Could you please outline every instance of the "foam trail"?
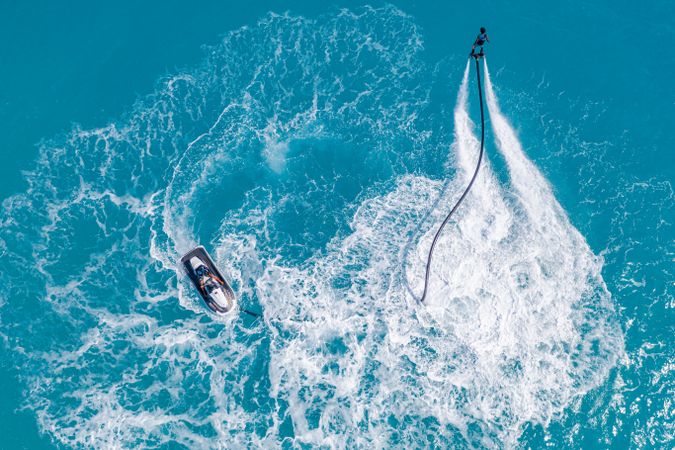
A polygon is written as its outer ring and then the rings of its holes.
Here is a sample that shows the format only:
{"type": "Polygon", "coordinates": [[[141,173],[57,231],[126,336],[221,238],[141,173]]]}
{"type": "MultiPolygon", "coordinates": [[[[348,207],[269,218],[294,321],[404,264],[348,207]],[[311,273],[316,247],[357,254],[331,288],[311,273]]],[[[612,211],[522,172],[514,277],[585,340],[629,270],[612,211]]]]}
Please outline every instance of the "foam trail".
{"type": "MultiPolygon", "coordinates": [[[[462,253],[468,253],[477,248],[489,248],[507,235],[511,219],[511,214],[503,200],[504,195],[497,182],[486,153],[478,176],[462,207],[456,211],[454,220],[450,222],[439,239],[439,255],[446,255],[443,260],[439,259],[437,266],[443,264],[454,266],[461,265],[462,253]]],[[[474,132],[475,126],[469,115],[469,80],[471,61],[468,60],[458,94],[454,114],[454,140],[452,149],[457,156],[455,163],[459,176],[452,183],[449,195],[444,196],[441,200],[444,204],[452,204],[471,178],[475,169],[480,150],[480,142],[474,132]]],[[[466,279],[441,277],[442,272],[435,274],[432,269],[430,284],[430,298],[432,303],[438,301],[442,302],[464,290],[467,285],[480,286],[479,279],[474,283],[466,283],[466,279]]],[[[429,246],[434,233],[448,208],[440,208],[435,213],[436,224],[430,228],[419,247],[421,260],[427,257],[423,250],[429,246]]],[[[462,271],[461,267],[452,270],[462,271]]]]}
{"type": "MultiPolygon", "coordinates": [[[[509,211],[504,202],[504,194],[494,175],[489,158],[486,144],[486,150],[480,171],[469,196],[470,205],[465,212],[468,218],[465,222],[472,226],[462,228],[463,233],[473,233],[476,242],[487,240],[494,242],[498,241],[505,237],[511,219],[509,211]],[[483,224],[478,224],[479,219],[483,224]]],[[[469,180],[475,169],[480,150],[480,141],[474,132],[475,126],[469,115],[468,106],[468,84],[466,80],[470,65],[470,60],[465,70],[465,80],[460,88],[458,96],[458,102],[454,112],[455,136],[455,146],[458,156],[458,167],[463,172],[465,180],[469,180]]]]}
{"type": "MultiPolygon", "coordinates": [[[[469,182],[475,162],[471,162],[470,149],[476,145],[476,140],[471,138],[471,130],[473,126],[467,111],[468,105],[468,84],[471,60],[468,60],[464,70],[461,84],[458,93],[454,112],[455,126],[455,141],[451,147],[459,156],[455,164],[460,175],[457,179],[447,182],[444,186],[437,199],[430,208],[430,213],[422,220],[426,223],[431,215],[431,225],[421,239],[421,245],[417,246],[418,256],[413,264],[415,276],[413,283],[426,293],[426,287],[423,278],[419,276],[419,267],[424,265],[430,256],[427,252],[431,246],[437,229],[443,221],[443,217],[439,217],[439,213],[446,214],[448,205],[456,201],[454,197],[464,184],[469,182]]],[[[438,289],[438,277],[431,269],[428,289],[438,289]]],[[[415,296],[414,291],[409,289],[410,294],[415,296]]],[[[407,258],[407,250],[404,255],[404,262],[407,258]]],[[[449,233],[450,223],[445,231],[449,233]]],[[[442,233],[439,239],[444,240],[442,233]]],[[[408,281],[405,286],[410,286],[408,281]]],[[[424,266],[421,270],[425,271],[424,266]]]]}
{"type": "MultiPolygon", "coordinates": [[[[565,216],[543,180],[515,180],[513,189],[499,185],[487,158],[470,193],[438,243],[429,304],[411,306],[400,268],[406,258],[419,275],[435,228],[464,187],[479,154],[468,105],[473,95],[470,72],[464,76],[454,112],[454,137],[435,121],[421,37],[410,18],[391,6],[313,19],[272,15],[225,38],[199,67],[177,76],[130,112],[129,118],[101,130],[76,130],[64,140],[45,144],[27,193],[4,202],[0,217],[0,252],[5,251],[0,294],[0,338],[12,347],[26,387],[26,406],[58,446],[81,448],[219,448],[323,447],[328,448],[501,448],[515,446],[528,423],[545,426],[605,378],[623,344],[601,275],[601,264],[565,216]],[[221,322],[210,317],[195,293],[181,294],[189,282],[175,273],[174,259],[195,241],[205,242],[241,296],[262,306],[264,320],[221,322]],[[431,167],[419,155],[451,147],[450,164],[458,175],[445,184],[417,174],[431,167]],[[408,252],[410,226],[430,214],[429,233],[408,252]]],[[[502,151],[512,160],[513,145],[502,135],[502,151]]],[[[508,162],[522,171],[526,162],[508,162]]]]}
{"type": "MultiPolygon", "coordinates": [[[[514,447],[526,422],[540,423],[545,426],[569,407],[584,393],[603,382],[621,352],[622,338],[610,297],[601,275],[602,260],[594,255],[579,232],[572,226],[546,180],[526,157],[512,129],[496,106],[496,100],[486,67],[487,95],[490,115],[500,151],[507,160],[513,188],[507,190],[497,182],[487,158],[465,205],[439,241],[429,303],[425,309],[432,317],[422,314],[418,319],[438,336],[420,332],[427,347],[435,350],[438,358],[454,370],[448,373],[435,364],[430,365],[406,347],[395,350],[425,369],[429,377],[444,381],[445,390],[462,392],[470,406],[463,405],[458,398],[451,399],[435,412],[456,426],[467,440],[472,441],[471,425],[479,425],[481,445],[514,447]]],[[[454,115],[456,164],[460,179],[466,178],[475,165],[479,143],[468,113],[468,89],[465,77],[460,89],[454,115]]],[[[442,395],[434,386],[424,384],[422,399],[442,395]]],[[[422,241],[419,256],[427,246],[428,234],[422,241]]],[[[439,222],[442,211],[434,214],[439,222]]]]}
{"type": "Polygon", "coordinates": [[[526,156],[514,130],[500,110],[494,91],[486,60],[484,64],[485,71],[486,99],[498,148],[506,159],[512,182],[522,199],[522,203],[533,222],[542,228],[554,224],[568,225],[566,214],[555,198],[548,182],[537,168],[526,156]]]}
{"type": "MultiPolygon", "coordinates": [[[[556,252],[543,252],[539,255],[538,262],[542,269],[542,275],[551,270],[561,271],[577,267],[570,271],[578,276],[574,282],[583,284],[585,275],[597,271],[603,262],[594,257],[591,250],[583,237],[570,222],[566,213],[555,197],[548,182],[538,169],[526,156],[513,128],[500,110],[486,62],[485,61],[486,98],[498,150],[505,157],[512,185],[517,194],[517,208],[527,216],[530,232],[549,244],[542,248],[558,248],[556,252]]],[[[572,295],[575,291],[572,286],[564,286],[572,295]]],[[[603,281],[602,287],[606,291],[603,281]]]]}
{"type": "Polygon", "coordinates": [[[584,370],[568,371],[566,383],[578,386],[575,390],[582,393],[602,382],[622,351],[623,345],[621,332],[618,326],[610,294],[601,275],[602,259],[595,256],[582,235],[570,222],[566,213],[553,194],[551,186],[532,161],[528,159],[513,129],[499,107],[486,61],[484,65],[487,105],[498,150],[505,158],[515,196],[510,200],[521,227],[520,234],[528,258],[510,268],[518,278],[522,278],[527,289],[519,294],[525,306],[540,311],[549,308],[557,309],[560,313],[553,317],[557,326],[563,330],[573,349],[569,356],[574,363],[587,366],[584,370]],[[567,333],[568,326],[576,331],[572,334],[567,333]]]}
{"type": "Polygon", "coordinates": [[[480,144],[473,134],[473,123],[470,118],[468,112],[468,79],[472,62],[468,60],[464,70],[463,78],[458,92],[457,101],[454,112],[455,132],[455,146],[458,156],[458,167],[466,181],[470,179],[472,172],[475,167],[475,157],[478,154],[472,155],[474,149],[480,144]]]}

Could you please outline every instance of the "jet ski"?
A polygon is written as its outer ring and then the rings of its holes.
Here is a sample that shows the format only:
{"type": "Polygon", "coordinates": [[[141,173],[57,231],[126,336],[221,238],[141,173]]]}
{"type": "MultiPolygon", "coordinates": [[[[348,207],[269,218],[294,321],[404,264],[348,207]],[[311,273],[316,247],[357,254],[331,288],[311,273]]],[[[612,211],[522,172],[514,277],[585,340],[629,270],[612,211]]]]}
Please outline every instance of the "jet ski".
{"type": "Polygon", "coordinates": [[[236,303],[236,298],[233,291],[222,275],[215,266],[212,260],[203,246],[198,246],[184,255],[180,260],[186,273],[204,301],[211,310],[218,314],[226,314],[235,309],[236,303]]]}

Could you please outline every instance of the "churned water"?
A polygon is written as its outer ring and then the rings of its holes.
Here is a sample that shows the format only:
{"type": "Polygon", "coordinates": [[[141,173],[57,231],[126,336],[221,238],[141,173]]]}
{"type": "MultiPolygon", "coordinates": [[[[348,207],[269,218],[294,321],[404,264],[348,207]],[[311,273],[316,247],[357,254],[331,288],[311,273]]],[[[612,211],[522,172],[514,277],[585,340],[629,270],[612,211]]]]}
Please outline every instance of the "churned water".
{"type": "MultiPolygon", "coordinates": [[[[470,178],[478,156],[480,129],[474,67],[466,58],[479,19],[453,53],[442,55],[435,6],[378,5],[328,9],[315,13],[267,13],[203,48],[201,62],[163,77],[119,118],[95,127],[79,126],[42,140],[22,193],[7,193],[0,218],[0,326],[8,380],[21,394],[17,404],[2,405],[23,414],[26,437],[39,431],[42,445],[66,448],[671,448],[674,439],[673,252],[672,132],[662,129],[673,117],[672,90],[645,93],[630,112],[625,110],[634,97],[629,85],[655,86],[667,77],[646,64],[640,81],[611,73],[619,56],[638,45],[601,50],[593,39],[571,41],[589,48],[576,62],[547,56],[521,72],[517,63],[535,59],[526,49],[501,50],[500,33],[513,39],[525,31],[497,25],[482,67],[486,117],[486,156],[475,185],[437,244],[427,304],[419,304],[427,252],[435,231],[470,178]],[[237,314],[224,319],[208,312],[179,268],[179,257],[198,243],[205,245],[237,293],[242,307],[263,313],[261,319],[237,314]],[[601,97],[609,88],[613,83],[616,97],[601,97]],[[606,68],[588,61],[610,59],[606,68]]],[[[491,19],[532,25],[531,51],[563,44],[576,16],[583,36],[602,31],[583,27],[602,18],[605,27],[625,26],[625,34],[647,29],[639,14],[628,17],[606,5],[581,5],[554,22],[538,8],[511,11],[492,4],[491,19]]],[[[658,18],[654,38],[673,36],[673,26],[658,18]]],[[[468,16],[448,6],[444,17],[449,27],[468,16]]],[[[6,448],[21,446],[22,438],[13,437],[6,448]]]]}

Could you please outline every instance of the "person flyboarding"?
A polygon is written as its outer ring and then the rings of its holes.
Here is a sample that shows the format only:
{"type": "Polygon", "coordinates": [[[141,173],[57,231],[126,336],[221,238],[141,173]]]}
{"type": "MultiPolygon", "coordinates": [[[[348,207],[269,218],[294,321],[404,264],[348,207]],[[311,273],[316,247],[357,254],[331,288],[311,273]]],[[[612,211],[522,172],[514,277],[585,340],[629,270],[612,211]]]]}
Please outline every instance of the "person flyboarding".
{"type": "Polygon", "coordinates": [[[470,56],[470,57],[479,56],[483,56],[483,45],[490,42],[485,27],[481,27],[480,32],[474,42],[470,56]],[[476,47],[479,47],[480,49],[479,53],[475,54],[476,47]]]}

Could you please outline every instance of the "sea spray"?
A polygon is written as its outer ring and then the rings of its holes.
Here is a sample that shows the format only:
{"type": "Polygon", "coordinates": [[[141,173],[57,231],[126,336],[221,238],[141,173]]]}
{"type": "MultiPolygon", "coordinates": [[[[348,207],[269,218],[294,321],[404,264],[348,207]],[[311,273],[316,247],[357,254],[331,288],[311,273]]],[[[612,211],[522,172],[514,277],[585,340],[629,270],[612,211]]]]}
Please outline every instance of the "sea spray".
{"type": "MultiPolygon", "coordinates": [[[[427,439],[415,424],[425,423],[435,436],[435,443],[464,443],[474,446],[515,445],[526,423],[547,424],[605,377],[621,352],[622,336],[595,257],[559,215],[554,218],[562,234],[548,235],[549,228],[537,228],[529,217],[521,215],[516,193],[498,184],[488,159],[475,189],[439,244],[437,272],[426,307],[408,300],[402,276],[396,276],[397,256],[405,253],[405,238],[399,237],[408,220],[423,216],[425,205],[431,206],[442,185],[422,178],[401,177],[395,190],[362,203],[350,225],[354,234],[332,242],[327,255],[314,260],[302,271],[279,265],[269,266],[264,275],[263,303],[283,310],[279,317],[271,316],[271,324],[284,339],[272,339],[271,370],[275,396],[289,399],[293,416],[302,422],[298,439],[316,445],[334,445],[336,433],[344,436],[348,446],[360,443],[409,446],[427,439]],[[541,261],[561,251],[571,252],[580,263],[548,272],[541,261]],[[412,425],[390,428],[392,421],[401,424],[402,417],[412,425]],[[353,432],[355,427],[370,433],[353,432]],[[345,286],[337,280],[350,280],[345,286]]],[[[455,115],[455,145],[459,177],[446,192],[447,199],[458,193],[477,156],[478,145],[468,113],[466,76],[460,88],[455,115]]],[[[424,259],[434,228],[421,240],[415,258],[407,264],[421,281],[424,259]]],[[[438,224],[446,214],[440,207],[432,213],[438,224]]]]}
{"type": "MultiPolygon", "coordinates": [[[[431,301],[422,308],[406,292],[402,268],[409,229],[431,210],[430,231],[445,217],[443,208],[431,209],[445,185],[434,176],[447,159],[456,173],[442,197],[452,199],[465,182],[465,164],[475,162],[477,147],[464,82],[452,118],[428,112],[430,68],[421,60],[422,40],[412,19],[393,7],[340,12],[313,20],[287,15],[270,15],[256,25],[232,32],[208,51],[204,64],[160,82],[156,93],[138,103],[123,120],[95,130],[77,130],[43,144],[35,170],[28,175],[28,191],[4,202],[0,237],[5,243],[1,316],[3,337],[24,371],[28,407],[43,430],[62,446],[232,448],[320,445],[331,447],[512,447],[528,423],[546,424],[606,375],[622,345],[596,259],[574,229],[557,214],[549,214],[550,226],[539,228],[525,211],[541,206],[497,182],[488,159],[466,203],[440,240],[431,301]],[[244,302],[256,303],[264,313],[263,321],[221,321],[208,314],[174,262],[195,242],[205,243],[244,302]],[[267,159],[269,137],[289,145],[281,165],[267,159]],[[550,256],[571,252],[581,268],[546,265],[550,256]]],[[[408,280],[419,279],[430,236],[425,233],[408,254],[408,280]]]]}

